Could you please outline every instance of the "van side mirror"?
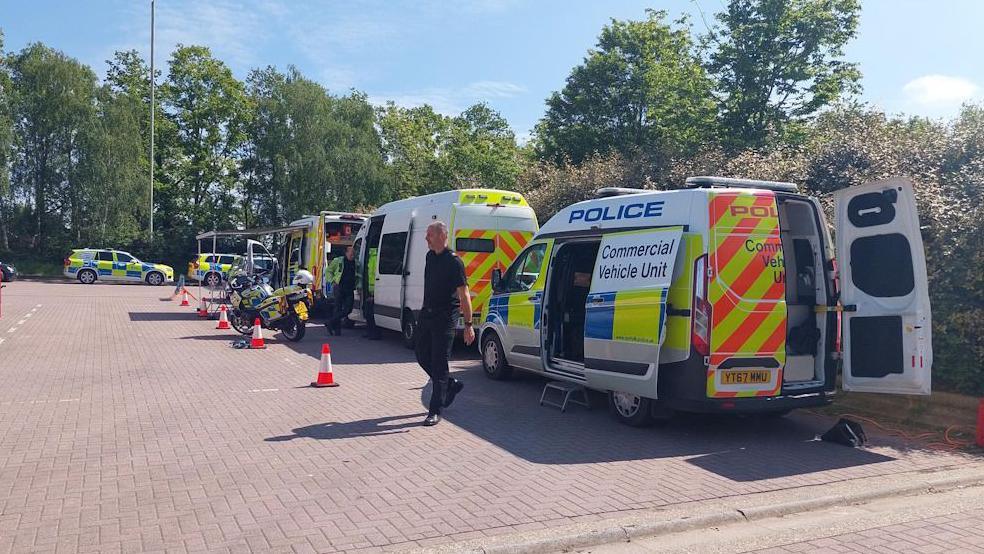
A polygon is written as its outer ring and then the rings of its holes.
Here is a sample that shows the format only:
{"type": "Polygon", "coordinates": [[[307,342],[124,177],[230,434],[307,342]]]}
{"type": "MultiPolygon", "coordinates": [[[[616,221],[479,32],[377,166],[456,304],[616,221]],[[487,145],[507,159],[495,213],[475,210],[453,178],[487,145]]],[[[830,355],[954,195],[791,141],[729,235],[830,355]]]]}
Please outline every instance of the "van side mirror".
{"type": "Polygon", "coordinates": [[[501,292],[502,276],[501,269],[495,268],[492,272],[491,282],[492,286],[494,292],[501,292]]]}

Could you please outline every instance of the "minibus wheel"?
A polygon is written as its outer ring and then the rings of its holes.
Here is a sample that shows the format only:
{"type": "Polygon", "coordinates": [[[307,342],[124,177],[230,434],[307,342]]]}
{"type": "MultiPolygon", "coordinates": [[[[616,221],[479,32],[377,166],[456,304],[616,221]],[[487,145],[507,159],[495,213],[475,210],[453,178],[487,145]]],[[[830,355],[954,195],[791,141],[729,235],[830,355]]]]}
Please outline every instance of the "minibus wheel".
{"type": "Polygon", "coordinates": [[[401,325],[402,331],[402,339],[405,347],[409,349],[415,349],[416,336],[417,328],[417,324],[411,312],[407,310],[402,319],[401,325]]]}
{"type": "Polygon", "coordinates": [[[641,427],[650,425],[653,421],[651,416],[652,402],[650,399],[624,392],[608,391],[609,403],[610,411],[617,420],[625,424],[636,427],[641,427]]]}
{"type": "Polygon", "coordinates": [[[494,331],[490,331],[483,336],[481,344],[482,365],[486,375],[493,380],[505,380],[512,376],[512,368],[507,364],[504,353],[504,350],[498,337],[494,331]]]}

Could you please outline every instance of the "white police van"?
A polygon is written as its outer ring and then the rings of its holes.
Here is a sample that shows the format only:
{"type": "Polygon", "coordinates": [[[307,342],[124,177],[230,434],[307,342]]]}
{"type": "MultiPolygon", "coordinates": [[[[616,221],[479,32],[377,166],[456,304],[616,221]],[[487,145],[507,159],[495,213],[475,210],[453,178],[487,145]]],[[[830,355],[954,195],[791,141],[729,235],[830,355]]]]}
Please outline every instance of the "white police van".
{"type": "MultiPolygon", "coordinates": [[[[406,346],[413,347],[417,319],[423,300],[424,266],[428,249],[425,240],[427,226],[434,221],[442,221],[449,226],[449,246],[463,262],[477,325],[490,296],[493,270],[503,270],[526,245],[538,228],[536,214],[520,193],[490,189],[469,188],[442,192],[390,202],[374,211],[359,232],[354,244],[357,270],[356,308],[350,317],[357,321],[365,320],[361,308],[363,298],[367,295],[374,297],[374,320],[379,327],[401,331],[406,346]]],[[[463,330],[463,321],[457,327],[463,330]]]]}
{"type": "Polygon", "coordinates": [[[639,426],[668,411],[785,413],[792,409],[830,403],[839,371],[846,390],[910,394],[929,394],[932,360],[930,313],[924,256],[912,184],[900,179],[849,188],[836,193],[838,267],[824,215],[817,199],[799,193],[794,184],[710,177],[688,178],[686,190],[601,189],[598,198],[567,206],[547,222],[504,273],[493,273],[493,293],[478,336],[486,375],[498,379],[519,368],[608,393],[612,412],[623,422],[639,426]]]}

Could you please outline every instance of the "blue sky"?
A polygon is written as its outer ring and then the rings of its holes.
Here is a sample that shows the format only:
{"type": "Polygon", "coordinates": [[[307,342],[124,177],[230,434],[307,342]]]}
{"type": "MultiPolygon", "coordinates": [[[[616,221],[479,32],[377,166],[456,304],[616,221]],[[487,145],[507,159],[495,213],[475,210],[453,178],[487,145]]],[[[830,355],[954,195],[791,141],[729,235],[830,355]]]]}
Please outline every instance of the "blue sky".
{"type": "MultiPolygon", "coordinates": [[[[667,10],[672,17],[690,13],[696,32],[705,30],[699,11],[709,16],[723,7],[723,0],[598,1],[582,0],[363,0],[329,1],[273,0],[157,0],[157,63],[162,69],[175,43],[208,45],[242,79],[251,67],[295,64],[303,73],[341,94],[353,87],[366,92],[375,103],[393,100],[402,105],[430,104],[443,113],[454,114],[473,103],[484,100],[504,114],[519,136],[525,137],[544,111],[544,98],[562,87],[570,70],[595,43],[601,27],[611,18],[642,19],[646,7],[667,10]]],[[[889,112],[945,117],[955,114],[962,102],[984,99],[984,34],[984,2],[977,0],[864,0],[859,37],[847,47],[847,59],[861,63],[864,90],[863,99],[889,112]]],[[[135,48],[149,55],[149,0],[28,1],[0,0],[0,27],[5,33],[6,50],[19,50],[32,41],[42,41],[92,66],[101,76],[114,50],[135,48]]]]}

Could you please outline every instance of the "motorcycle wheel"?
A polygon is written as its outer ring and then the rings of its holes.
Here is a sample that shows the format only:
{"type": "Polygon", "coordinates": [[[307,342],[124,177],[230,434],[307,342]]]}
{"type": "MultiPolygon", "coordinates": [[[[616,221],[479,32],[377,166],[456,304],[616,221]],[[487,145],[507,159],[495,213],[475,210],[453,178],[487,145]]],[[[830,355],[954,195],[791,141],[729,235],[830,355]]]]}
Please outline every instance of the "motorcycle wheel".
{"type": "Polygon", "coordinates": [[[252,335],[253,322],[241,312],[234,310],[231,312],[230,323],[236,331],[243,335],[252,335]]]}
{"type": "Polygon", "coordinates": [[[296,317],[298,316],[291,314],[288,319],[289,319],[281,329],[281,331],[287,340],[293,342],[297,342],[303,339],[307,326],[296,317]]]}

